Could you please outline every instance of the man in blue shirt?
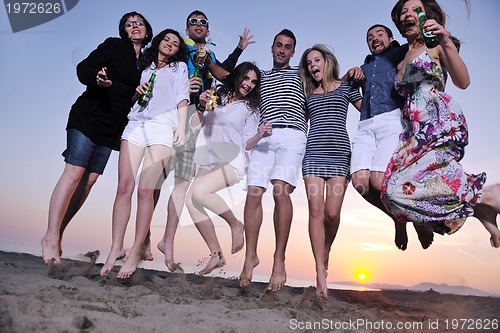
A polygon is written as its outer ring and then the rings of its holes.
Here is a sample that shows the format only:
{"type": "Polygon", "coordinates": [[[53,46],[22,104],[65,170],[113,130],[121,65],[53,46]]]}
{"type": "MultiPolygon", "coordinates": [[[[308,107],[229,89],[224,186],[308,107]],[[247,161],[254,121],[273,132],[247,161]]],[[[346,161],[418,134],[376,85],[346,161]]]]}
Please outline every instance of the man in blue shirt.
{"type": "MultiPolygon", "coordinates": [[[[369,202],[383,211],[387,212],[380,199],[380,193],[387,165],[398,143],[400,134],[404,129],[400,108],[405,100],[395,91],[394,84],[398,64],[402,61],[408,49],[407,45],[400,46],[398,42],[394,40],[392,31],[384,25],[376,24],[367,30],[367,43],[371,54],[366,57],[365,62],[361,67],[363,71],[365,78],[361,85],[363,96],[363,100],[358,131],[352,141],[352,155],[351,164],[352,182],[357,191],[369,202]]],[[[394,219],[396,230],[395,242],[397,247],[402,250],[406,250],[408,240],[405,224],[397,223],[394,219]]],[[[432,235],[420,229],[415,225],[422,247],[426,248],[432,243],[432,235]]]]}

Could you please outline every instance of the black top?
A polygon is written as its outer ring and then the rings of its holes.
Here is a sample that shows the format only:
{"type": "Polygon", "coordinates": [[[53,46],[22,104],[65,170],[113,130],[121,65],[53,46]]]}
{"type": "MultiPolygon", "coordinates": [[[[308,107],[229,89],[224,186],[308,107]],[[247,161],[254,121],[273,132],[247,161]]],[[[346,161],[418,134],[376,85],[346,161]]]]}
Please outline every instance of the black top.
{"type": "Polygon", "coordinates": [[[137,66],[136,54],[132,43],[118,38],[108,38],[93,51],[82,61],[77,65],[77,75],[80,82],[86,86],[86,90],[76,101],[72,106],[66,129],[73,128],[79,130],[96,144],[108,147],[115,150],[119,149],[120,136],[127,123],[127,116],[132,105],[131,100],[140,81],[141,73],[137,66]],[[106,88],[97,86],[96,80],[97,72],[103,67],[107,67],[107,76],[112,81],[112,85],[106,88]]]}

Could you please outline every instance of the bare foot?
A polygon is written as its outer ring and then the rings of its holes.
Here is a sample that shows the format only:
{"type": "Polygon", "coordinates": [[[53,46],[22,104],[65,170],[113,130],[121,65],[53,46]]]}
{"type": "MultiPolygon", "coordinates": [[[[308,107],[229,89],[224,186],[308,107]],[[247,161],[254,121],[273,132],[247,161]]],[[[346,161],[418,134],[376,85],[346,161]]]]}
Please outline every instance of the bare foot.
{"type": "Polygon", "coordinates": [[[432,244],[434,236],[433,230],[427,225],[422,223],[418,223],[414,222],[413,225],[418,235],[418,238],[420,242],[423,249],[426,249],[432,244]]]}
{"type": "Polygon", "coordinates": [[[111,272],[115,265],[116,260],[117,260],[121,259],[125,257],[125,252],[123,248],[119,250],[115,250],[112,248],[109,253],[105,263],[101,269],[100,274],[101,276],[105,276],[110,272],[111,272]]]}
{"type": "Polygon", "coordinates": [[[481,204],[474,207],[474,217],[478,218],[486,229],[491,235],[490,239],[490,243],[492,247],[499,248],[500,246],[500,230],[498,229],[498,225],[496,220],[498,214],[494,208],[487,205],[481,204]]]}
{"type": "Polygon", "coordinates": [[[316,279],[317,283],[316,290],[316,296],[321,299],[327,299],[328,297],[328,291],[326,279],[327,277],[327,271],[325,270],[321,270],[321,271],[317,273],[316,279]]]}
{"type": "Polygon", "coordinates": [[[245,260],[244,265],[239,277],[240,287],[247,287],[251,283],[253,272],[253,270],[260,262],[259,258],[255,255],[251,256],[249,256],[245,257],[245,260]]]}
{"type": "Polygon", "coordinates": [[[221,267],[223,267],[226,263],[221,251],[218,251],[210,255],[210,259],[205,268],[201,270],[198,274],[200,275],[204,275],[209,273],[215,269],[221,267]]]}
{"type": "Polygon", "coordinates": [[[406,227],[406,223],[396,222],[395,220],[395,243],[398,249],[403,250],[403,251],[407,249],[408,239],[406,227]]]}
{"type": "Polygon", "coordinates": [[[483,196],[481,202],[481,204],[486,205],[491,207],[498,213],[500,213],[500,184],[495,184],[484,187],[483,188],[483,196]]]}
{"type": "Polygon", "coordinates": [[[129,254],[125,263],[120,269],[117,275],[117,278],[121,279],[125,279],[130,277],[136,270],[138,264],[141,259],[142,251],[142,245],[140,250],[135,246],[134,245],[131,249],[129,254]]]}
{"type": "Polygon", "coordinates": [[[154,258],[151,249],[151,244],[150,239],[151,238],[147,237],[144,242],[142,246],[141,259],[142,260],[150,261],[154,260],[154,258]]]}
{"type": "Polygon", "coordinates": [[[495,248],[500,248],[500,232],[498,229],[494,231],[495,235],[492,235],[490,239],[490,244],[495,248]]]}
{"type": "Polygon", "coordinates": [[[238,252],[243,248],[244,244],[244,226],[242,222],[238,221],[236,223],[231,226],[232,246],[231,253],[234,254],[238,252]]]}
{"type": "Polygon", "coordinates": [[[324,269],[327,271],[329,267],[329,257],[330,251],[329,249],[325,249],[324,267],[324,269]]]}
{"type": "Polygon", "coordinates": [[[157,245],[158,250],[164,254],[165,256],[165,261],[164,259],[165,265],[166,265],[170,272],[174,272],[178,270],[184,271],[180,268],[179,264],[174,262],[173,255],[173,250],[172,246],[169,246],[166,241],[162,240],[157,245]]]}
{"type": "Polygon", "coordinates": [[[286,280],[286,274],[285,265],[283,261],[279,261],[277,262],[275,261],[273,265],[272,275],[271,275],[267,288],[267,290],[273,291],[277,291],[284,287],[286,280]]]}
{"type": "Polygon", "coordinates": [[[48,263],[59,264],[61,261],[61,255],[62,251],[59,244],[59,240],[53,239],[47,235],[46,234],[42,240],[41,239],[42,253],[42,257],[46,265],[50,264],[48,263]]]}

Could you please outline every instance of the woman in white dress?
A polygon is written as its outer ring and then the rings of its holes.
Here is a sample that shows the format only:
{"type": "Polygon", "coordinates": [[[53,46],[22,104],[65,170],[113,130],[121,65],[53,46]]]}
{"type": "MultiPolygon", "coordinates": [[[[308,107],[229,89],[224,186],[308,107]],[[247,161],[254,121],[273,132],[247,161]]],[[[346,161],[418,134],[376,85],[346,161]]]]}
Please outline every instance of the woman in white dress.
{"type": "Polygon", "coordinates": [[[213,95],[210,89],[201,94],[198,111],[191,119],[191,126],[195,128],[201,125],[201,131],[198,137],[194,160],[199,168],[187,196],[187,207],[193,221],[210,249],[210,259],[207,265],[198,274],[203,275],[209,273],[214,269],[225,265],[225,260],[212,222],[206,210],[210,210],[225,220],[231,228],[232,240],[231,253],[235,253],[242,249],[244,244],[244,226],[236,217],[224,200],[216,193],[237,183],[244,177],[247,165],[247,157],[249,150],[253,149],[260,139],[271,134],[271,130],[265,123],[258,127],[259,120],[258,107],[260,95],[260,71],[254,63],[244,62],[239,65],[224,79],[223,86],[219,88],[216,94],[217,101],[212,111],[206,111],[207,101],[213,100],[213,95]]]}

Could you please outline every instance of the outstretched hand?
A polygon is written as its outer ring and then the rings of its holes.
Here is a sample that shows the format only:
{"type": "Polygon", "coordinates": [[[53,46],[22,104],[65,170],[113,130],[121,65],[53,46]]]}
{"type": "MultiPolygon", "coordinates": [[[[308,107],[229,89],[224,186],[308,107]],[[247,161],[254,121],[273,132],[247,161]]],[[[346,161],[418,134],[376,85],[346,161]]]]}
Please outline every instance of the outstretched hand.
{"type": "Polygon", "coordinates": [[[272,123],[271,123],[266,120],[259,126],[258,133],[261,138],[267,137],[272,135],[272,123]]]}
{"type": "Polygon", "coordinates": [[[239,36],[238,48],[242,49],[240,50],[245,50],[246,47],[251,44],[255,43],[255,41],[252,41],[253,35],[250,35],[249,37],[250,30],[246,27],[245,27],[243,32],[242,35],[239,36]]]}

